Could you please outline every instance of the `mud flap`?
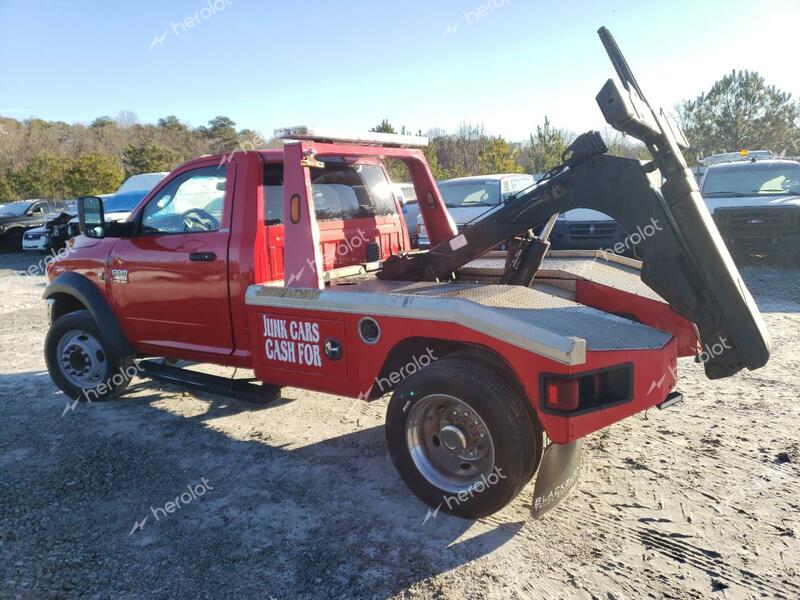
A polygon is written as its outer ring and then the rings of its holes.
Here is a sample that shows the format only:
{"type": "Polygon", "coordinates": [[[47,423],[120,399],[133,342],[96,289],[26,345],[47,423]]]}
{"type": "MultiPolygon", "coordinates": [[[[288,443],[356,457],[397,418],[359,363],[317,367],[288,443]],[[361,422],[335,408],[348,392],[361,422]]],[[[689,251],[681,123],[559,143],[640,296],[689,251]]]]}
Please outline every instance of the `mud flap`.
{"type": "Polygon", "coordinates": [[[544,452],[542,460],[537,476],[531,508],[532,518],[539,518],[558,504],[576,484],[578,480],[582,456],[582,439],[568,444],[550,444],[544,452]]]}

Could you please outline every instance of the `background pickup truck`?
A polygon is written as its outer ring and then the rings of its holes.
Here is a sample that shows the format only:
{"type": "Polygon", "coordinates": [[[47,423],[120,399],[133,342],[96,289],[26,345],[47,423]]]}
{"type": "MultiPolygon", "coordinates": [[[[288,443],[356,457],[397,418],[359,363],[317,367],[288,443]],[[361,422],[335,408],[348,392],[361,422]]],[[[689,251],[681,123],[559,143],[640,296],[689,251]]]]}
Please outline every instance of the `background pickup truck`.
{"type": "Polygon", "coordinates": [[[6,204],[0,204],[0,249],[8,251],[19,251],[22,246],[23,235],[26,231],[43,225],[67,209],[66,202],[58,200],[33,199],[14,202],[6,204]]]}
{"type": "Polygon", "coordinates": [[[752,255],[769,255],[800,266],[800,161],[773,157],[769,152],[757,151],[708,157],[709,165],[701,184],[701,193],[729,250],[734,257],[744,259],[752,255]]]}

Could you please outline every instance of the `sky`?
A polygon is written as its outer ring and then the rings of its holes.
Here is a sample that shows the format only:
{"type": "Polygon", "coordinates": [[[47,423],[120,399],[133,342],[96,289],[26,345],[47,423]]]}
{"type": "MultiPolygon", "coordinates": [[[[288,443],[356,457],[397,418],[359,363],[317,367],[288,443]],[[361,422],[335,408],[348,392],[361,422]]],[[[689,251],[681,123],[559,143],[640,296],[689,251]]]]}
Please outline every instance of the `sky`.
{"type": "Polygon", "coordinates": [[[89,123],[96,117],[130,110],[144,123],[172,114],[195,127],[218,115],[229,116],[241,127],[271,135],[274,128],[301,124],[365,131],[385,118],[398,128],[456,130],[461,123],[483,124],[487,133],[523,141],[547,115],[556,126],[578,132],[605,126],[593,98],[613,72],[595,31],[603,24],[611,30],[651,103],[671,109],[676,103],[708,90],[715,80],[734,69],[757,70],[772,84],[800,98],[800,43],[795,32],[800,19],[799,0],[761,2],[730,0],[650,2],[577,0],[540,2],[517,0],[369,1],[180,0],[127,2],[120,0],[0,0],[0,116],[89,123]]]}

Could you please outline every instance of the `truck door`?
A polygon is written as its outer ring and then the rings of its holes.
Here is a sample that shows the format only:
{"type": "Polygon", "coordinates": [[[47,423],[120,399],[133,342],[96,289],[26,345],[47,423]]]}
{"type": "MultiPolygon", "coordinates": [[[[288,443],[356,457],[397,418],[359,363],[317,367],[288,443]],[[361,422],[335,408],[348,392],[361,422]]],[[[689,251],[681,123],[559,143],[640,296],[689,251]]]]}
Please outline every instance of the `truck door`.
{"type": "Polygon", "coordinates": [[[137,234],[128,239],[122,239],[116,244],[111,260],[110,284],[116,313],[121,316],[124,333],[136,347],[156,353],[170,349],[220,355],[232,354],[233,344],[229,300],[227,261],[235,164],[220,167],[215,162],[205,165],[194,165],[178,172],[160,186],[137,215],[137,234]]]}

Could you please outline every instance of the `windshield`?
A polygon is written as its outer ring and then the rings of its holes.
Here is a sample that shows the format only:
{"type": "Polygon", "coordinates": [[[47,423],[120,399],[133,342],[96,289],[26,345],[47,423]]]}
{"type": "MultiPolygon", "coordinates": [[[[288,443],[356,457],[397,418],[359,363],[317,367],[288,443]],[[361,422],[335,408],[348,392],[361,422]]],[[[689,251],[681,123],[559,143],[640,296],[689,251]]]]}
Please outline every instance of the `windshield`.
{"type": "Polygon", "coordinates": [[[149,192],[143,191],[135,192],[116,194],[103,200],[104,213],[111,213],[128,212],[132,211],[147,194],[149,192]]]}
{"type": "Polygon", "coordinates": [[[733,197],[746,196],[800,194],[800,164],[778,164],[750,163],[746,166],[738,165],[729,165],[709,169],[703,187],[702,196],[707,197],[733,197]]]}
{"type": "Polygon", "coordinates": [[[445,204],[448,208],[463,208],[484,206],[489,207],[498,205],[501,199],[500,188],[500,182],[495,180],[442,183],[439,188],[445,204]]]}
{"type": "Polygon", "coordinates": [[[24,214],[32,204],[31,202],[12,202],[14,203],[0,204],[0,216],[20,216],[24,214]]]}

